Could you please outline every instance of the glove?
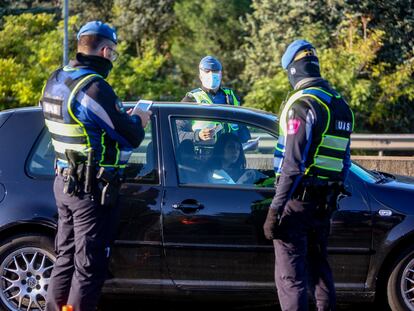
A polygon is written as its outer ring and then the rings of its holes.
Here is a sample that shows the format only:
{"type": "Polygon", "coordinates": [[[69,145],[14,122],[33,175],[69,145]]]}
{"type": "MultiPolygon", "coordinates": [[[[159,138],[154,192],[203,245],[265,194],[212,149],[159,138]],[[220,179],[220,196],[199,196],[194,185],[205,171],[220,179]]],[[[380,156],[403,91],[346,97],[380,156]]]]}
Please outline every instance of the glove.
{"type": "Polygon", "coordinates": [[[275,234],[279,221],[279,216],[276,210],[277,209],[269,208],[268,211],[266,219],[263,226],[264,234],[266,238],[266,239],[271,240],[275,239],[275,234]]]}

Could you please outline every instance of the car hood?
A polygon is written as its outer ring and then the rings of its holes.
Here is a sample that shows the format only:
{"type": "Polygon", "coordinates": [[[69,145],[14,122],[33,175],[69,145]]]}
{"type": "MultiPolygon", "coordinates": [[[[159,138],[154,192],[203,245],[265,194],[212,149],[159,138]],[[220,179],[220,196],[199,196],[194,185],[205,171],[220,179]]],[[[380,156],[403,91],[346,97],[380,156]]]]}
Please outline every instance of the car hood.
{"type": "Polygon", "coordinates": [[[414,215],[414,205],[412,204],[414,197],[414,179],[409,177],[401,176],[396,176],[395,180],[392,180],[384,183],[374,184],[368,184],[368,190],[372,197],[382,205],[386,207],[396,211],[401,212],[407,215],[414,215]]]}

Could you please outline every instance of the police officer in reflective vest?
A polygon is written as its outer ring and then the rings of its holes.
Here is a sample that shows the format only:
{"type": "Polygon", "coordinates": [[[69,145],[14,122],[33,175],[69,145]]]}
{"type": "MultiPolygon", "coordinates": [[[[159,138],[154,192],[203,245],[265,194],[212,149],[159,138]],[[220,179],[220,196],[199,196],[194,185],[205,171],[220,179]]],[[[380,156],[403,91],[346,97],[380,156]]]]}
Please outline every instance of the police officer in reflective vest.
{"type": "MultiPolygon", "coordinates": [[[[222,65],[219,60],[212,56],[206,56],[199,62],[199,78],[201,82],[201,87],[188,92],[181,102],[193,102],[209,104],[226,104],[236,106],[240,106],[241,104],[240,100],[233,90],[222,86],[222,65]]],[[[210,127],[200,128],[195,128],[193,123],[192,128],[193,132],[188,128],[188,124],[184,123],[178,124],[180,140],[191,139],[194,141],[208,141],[213,139],[214,134],[216,131],[210,127]]],[[[250,137],[249,131],[244,127],[237,124],[222,124],[223,127],[222,132],[232,132],[237,135],[242,142],[246,142],[250,137]]]]}
{"type": "Polygon", "coordinates": [[[270,206],[264,226],[264,231],[266,238],[273,240],[275,255],[275,278],[281,310],[308,310],[307,285],[314,296],[318,310],[335,310],[335,289],[331,270],[327,258],[327,242],[331,214],[336,206],[336,201],[351,164],[350,157],[350,136],[354,126],[353,112],[343,98],[321,77],[319,64],[315,49],[312,44],[304,40],[297,40],[289,45],[282,58],[282,66],[287,72],[289,81],[295,91],[284,106],[280,115],[279,130],[279,138],[275,151],[276,194],[270,206]]]}
{"type": "Polygon", "coordinates": [[[129,115],[109,84],[105,80],[111,69],[116,56],[117,39],[115,31],[107,25],[98,21],[93,21],[83,25],[78,34],[78,52],[75,59],[66,66],[52,73],[45,86],[40,102],[56,154],[56,172],[54,191],[59,216],[56,243],[57,256],[47,294],[46,311],[61,311],[62,305],[71,304],[76,311],[90,311],[95,310],[106,274],[111,241],[116,219],[116,199],[124,168],[133,149],[139,146],[145,136],[144,129],[151,114],[146,112],[138,112],[134,115],[129,115]]]}

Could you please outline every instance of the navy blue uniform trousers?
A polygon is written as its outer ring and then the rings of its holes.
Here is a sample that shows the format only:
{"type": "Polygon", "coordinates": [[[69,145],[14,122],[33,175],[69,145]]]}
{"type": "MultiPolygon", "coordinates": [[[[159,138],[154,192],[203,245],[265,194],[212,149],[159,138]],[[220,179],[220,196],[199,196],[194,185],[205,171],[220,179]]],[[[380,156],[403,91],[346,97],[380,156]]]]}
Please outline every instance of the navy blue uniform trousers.
{"type": "Polygon", "coordinates": [[[289,200],[286,205],[282,215],[279,227],[277,228],[276,239],[273,240],[275,253],[275,280],[280,304],[283,311],[304,310],[308,310],[308,290],[313,296],[316,302],[317,310],[335,310],[335,291],[332,273],[327,258],[327,243],[330,227],[330,215],[326,212],[317,210],[317,202],[306,202],[295,200],[289,200]]]}
{"type": "Polygon", "coordinates": [[[91,200],[91,194],[81,194],[77,196],[69,196],[63,193],[64,182],[63,176],[59,175],[55,177],[54,190],[59,217],[58,222],[58,229],[55,244],[57,255],[56,262],[52,272],[46,299],[46,311],[60,311],[62,306],[66,304],[72,305],[75,311],[92,311],[96,309],[102,287],[106,277],[110,246],[116,219],[115,207],[103,207],[95,200],[91,200]]]}

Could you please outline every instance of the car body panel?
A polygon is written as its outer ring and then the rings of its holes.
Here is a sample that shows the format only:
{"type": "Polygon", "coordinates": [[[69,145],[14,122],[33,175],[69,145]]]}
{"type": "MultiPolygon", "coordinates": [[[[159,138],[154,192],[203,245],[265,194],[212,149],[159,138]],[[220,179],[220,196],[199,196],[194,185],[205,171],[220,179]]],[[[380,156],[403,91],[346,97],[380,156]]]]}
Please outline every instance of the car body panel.
{"type": "MultiPolygon", "coordinates": [[[[240,188],[210,185],[179,185],[173,143],[171,117],[203,117],[252,124],[277,137],[277,116],[240,107],[175,103],[155,103],[152,107],[158,166],[159,182],[150,184],[129,181],[123,184],[120,191],[120,215],[116,241],[112,253],[110,268],[112,276],[105,284],[104,292],[155,295],[186,295],[199,293],[217,295],[232,293],[240,299],[275,299],[275,290],[273,276],[274,257],[272,243],[264,239],[262,227],[268,207],[274,194],[274,189],[240,188]],[[202,204],[202,209],[194,211],[176,209],[176,203],[202,204]],[[242,295],[247,292],[255,295],[242,295]]],[[[328,252],[339,296],[345,300],[361,300],[372,299],[377,285],[376,281],[383,264],[400,243],[412,235],[414,227],[413,209],[410,204],[414,185],[393,181],[377,184],[361,175],[358,169],[350,171],[347,188],[353,195],[341,198],[332,218],[328,252]],[[381,216],[379,210],[392,210],[392,216],[381,216]]],[[[27,162],[32,150],[44,134],[44,123],[40,108],[33,108],[0,112],[0,179],[0,185],[4,190],[0,195],[0,236],[8,234],[15,227],[27,224],[34,224],[50,228],[56,226],[57,214],[53,194],[53,176],[41,177],[31,176],[27,169],[27,162]]]]}

